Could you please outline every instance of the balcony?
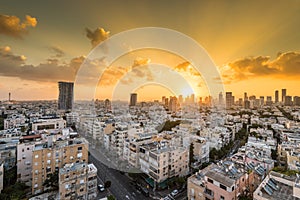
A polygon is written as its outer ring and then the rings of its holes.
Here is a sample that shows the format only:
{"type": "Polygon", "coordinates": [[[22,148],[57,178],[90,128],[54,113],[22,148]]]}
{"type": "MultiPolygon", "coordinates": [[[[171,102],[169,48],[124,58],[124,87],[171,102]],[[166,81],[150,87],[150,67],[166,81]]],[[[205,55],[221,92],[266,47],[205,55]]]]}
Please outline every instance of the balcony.
{"type": "Polygon", "coordinates": [[[212,190],[205,188],[204,193],[204,194],[207,198],[212,199],[214,198],[214,192],[212,190]]]}

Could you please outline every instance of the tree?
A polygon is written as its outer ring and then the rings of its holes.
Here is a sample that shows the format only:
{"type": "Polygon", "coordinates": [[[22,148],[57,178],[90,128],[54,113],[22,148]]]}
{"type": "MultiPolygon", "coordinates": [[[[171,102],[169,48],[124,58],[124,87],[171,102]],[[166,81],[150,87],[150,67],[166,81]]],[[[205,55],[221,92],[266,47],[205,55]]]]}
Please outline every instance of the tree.
{"type": "Polygon", "coordinates": [[[108,198],[106,199],[111,200],[115,200],[115,197],[112,195],[110,195],[106,197],[108,198]]]}
{"type": "Polygon", "coordinates": [[[109,188],[111,185],[111,181],[106,181],[104,185],[105,188],[109,188]]]}
{"type": "Polygon", "coordinates": [[[59,186],[59,179],[58,172],[54,172],[54,173],[48,175],[47,179],[44,181],[43,186],[50,187],[54,190],[58,190],[59,186]]]}
{"type": "Polygon", "coordinates": [[[189,154],[189,165],[190,167],[192,163],[195,162],[194,155],[194,146],[193,141],[190,145],[189,154]]]}

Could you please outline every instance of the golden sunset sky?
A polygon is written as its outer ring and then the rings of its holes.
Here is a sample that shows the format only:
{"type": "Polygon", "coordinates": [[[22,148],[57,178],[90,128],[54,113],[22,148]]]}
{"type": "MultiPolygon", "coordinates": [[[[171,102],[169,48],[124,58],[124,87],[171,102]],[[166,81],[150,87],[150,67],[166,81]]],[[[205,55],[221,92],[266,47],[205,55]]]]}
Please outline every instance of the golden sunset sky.
{"type": "MultiPolygon", "coordinates": [[[[14,100],[57,99],[58,95],[57,81],[74,81],[80,66],[90,53],[99,43],[108,39],[121,32],[135,28],[150,27],[161,27],[178,31],[188,36],[204,48],[214,62],[221,74],[222,80],[215,80],[223,84],[226,91],[232,91],[236,97],[242,97],[244,92],[261,96],[274,95],[274,91],[286,88],[288,95],[300,95],[300,0],[274,1],[269,0],[263,1],[256,0],[250,1],[204,1],[198,0],[192,1],[168,0],[160,1],[152,0],[126,1],[76,1],[0,1],[0,100],[6,100],[10,91],[14,100]]],[[[160,99],[163,95],[167,96],[180,93],[187,95],[192,92],[186,84],[190,85],[194,93],[198,96],[204,96],[209,94],[207,88],[200,74],[184,59],[178,55],[158,50],[147,49],[128,53],[114,61],[110,67],[106,69],[95,92],[95,97],[102,99],[112,97],[112,90],[114,98],[123,100],[129,97],[129,92],[138,92],[140,100],[160,99]],[[133,85],[136,79],[142,82],[137,82],[133,85]],[[163,83],[158,82],[163,79],[163,83]]],[[[91,67],[91,74],[98,72],[91,67]]],[[[98,66],[93,62],[95,69],[98,66]]]]}

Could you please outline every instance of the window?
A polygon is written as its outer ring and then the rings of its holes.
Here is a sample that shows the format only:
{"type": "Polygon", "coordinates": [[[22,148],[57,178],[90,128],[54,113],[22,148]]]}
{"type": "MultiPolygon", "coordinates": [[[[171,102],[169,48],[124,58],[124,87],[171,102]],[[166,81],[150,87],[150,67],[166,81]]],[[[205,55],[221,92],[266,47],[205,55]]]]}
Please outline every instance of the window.
{"type": "Polygon", "coordinates": [[[80,179],[80,184],[84,184],[84,179],[82,179],[81,181],[80,179]]]}
{"type": "Polygon", "coordinates": [[[35,155],[36,160],[39,156],[40,155],[35,155]]]}
{"type": "Polygon", "coordinates": [[[82,147],[78,147],[78,150],[82,150],[82,147]]]}
{"type": "Polygon", "coordinates": [[[78,153],[77,156],[77,158],[81,158],[82,157],[82,153],[78,153]]]}
{"type": "Polygon", "coordinates": [[[47,164],[51,164],[51,160],[47,160],[47,164]]]}
{"type": "Polygon", "coordinates": [[[225,200],[225,197],[221,195],[220,198],[220,200],[225,200]]]}
{"type": "Polygon", "coordinates": [[[38,164],[38,162],[33,163],[35,164],[36,167],[38,164]]]}
{"type": "Polygon", "coordinates": [[[235,187],[233,185],[232,187],[232,191],[234,191],[235,187]]]}
{"type": "Polygon", "coordinates": [[[49,159],[51,157],[51,153],[48,153],[47,156],[49,159]]]}
{"type": "Polygon", "coordinates": [[[224,190],[227,190],[227,187],[221,184],[220,183],[220,188],[224,190]]]}
{"type": "Polygon", "coordinates": [[[207,181],[213,184],[213,180],[209,178],[208,179],[207,181]]]}

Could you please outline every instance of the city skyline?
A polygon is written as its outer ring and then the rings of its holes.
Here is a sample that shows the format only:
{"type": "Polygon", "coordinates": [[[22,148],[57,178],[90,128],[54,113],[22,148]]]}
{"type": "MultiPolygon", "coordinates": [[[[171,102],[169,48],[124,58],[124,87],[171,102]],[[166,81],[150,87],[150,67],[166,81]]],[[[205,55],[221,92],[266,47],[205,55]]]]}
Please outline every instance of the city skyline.
{"type": "MultiPolygon", "coordinates": [[[[238,2],[220,2],[216,5],[212,2],[192,1],[188,3],[179,1],[171,2],[156,2],[148,1],[132,2],[128,4],[104,2],[92,2],[83,5],[75,1],[71,7],[66,3],[60,3],[60,8],[67,8],[71,11],[65,14],[64,9],[58,9],[55,15],[47,10],[55,8],[56,2],[42,3],[35,2],[32,6],[20,1],[16,7],[15,2],[2,2],[0,10],[0,60],[1,64],[0,73],[1,80],[0,87],[0,99],[5,100],[10,91],[15,100],[57,99],[58,91],[56,85],[58,81],[74,82],[76,74],[82,63],[96,45],[118,33],[135,28],[146,27],[159,27],[168,28],[185,34],[193,39],[205,49],[215,63],[223,80],[215,80],[225,85],[225,91],[231,91],[236,94],[244,92],[241,88],[251,94],[264,95],[265,91],[274,91],[279,88],[289,88],[289,93],[293,96],[298,94],[299,67],[298,63],[300,58],[299,47],[300,40],[297,35],[299,24],[298,13],[299,2],[290,0],[286,2],[254,1],[250,3],[238,2]],[[126,16],[122,23],[108,11],[112,9],[117,10],[122,16],[126,16]],[[160,10],[159,15],[152,15],[160,10]]],[[[141,66],[160,63],[164,65],[166,69],[162,73],[167,73],[167,69],[177,72],[192,88],[197,96],[208,96],[207,86],[200,75],[194,72],[192,65],[179,56],[157,50],[148,50],[130,52],[113,62],[111,67],[106,70],[99,84],[100,91],[94,97],[103,99],[110,98],[110,92],[115,88],[118,81],[126,88],[133,79],[143,78],[150,81],[158,76],[141,66]]],[[[145,100],[159,99],[162,93],[170,93],[165,96],[174,96],[174,92],[163,86],[150,83],[139,87],[134,91],[121,92],[119,98],[127,99],[127,93],[143,93],[152,95],[144,95],[145,100]]],[[[191,92],[187,87],[177,83],[181,94],[187,95],[191,92]]],[[[165,76],[170,85],[174,82],[171,77],[165,76]]]]}

